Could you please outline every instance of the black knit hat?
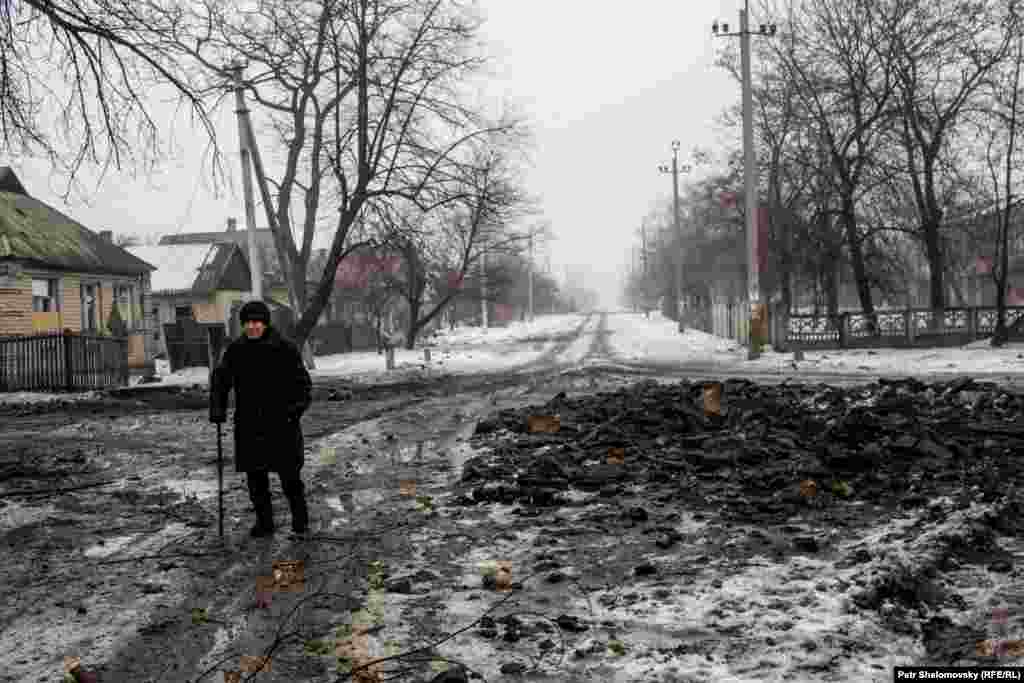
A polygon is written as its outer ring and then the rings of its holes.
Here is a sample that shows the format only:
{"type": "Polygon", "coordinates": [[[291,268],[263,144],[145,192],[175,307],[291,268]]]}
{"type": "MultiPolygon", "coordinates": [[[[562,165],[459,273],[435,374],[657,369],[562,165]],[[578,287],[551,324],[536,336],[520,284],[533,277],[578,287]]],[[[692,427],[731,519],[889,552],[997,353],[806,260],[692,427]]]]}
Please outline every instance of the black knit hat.
{"type": "Polygon", "coordinates": [[[257,300],[253,300],[244,304],[240,311],[239,316],[240,323],[244,325],[247,321],[261,321],[266,325],[270,325],[271,319],[270,310],[264,302],[257,300]]]}

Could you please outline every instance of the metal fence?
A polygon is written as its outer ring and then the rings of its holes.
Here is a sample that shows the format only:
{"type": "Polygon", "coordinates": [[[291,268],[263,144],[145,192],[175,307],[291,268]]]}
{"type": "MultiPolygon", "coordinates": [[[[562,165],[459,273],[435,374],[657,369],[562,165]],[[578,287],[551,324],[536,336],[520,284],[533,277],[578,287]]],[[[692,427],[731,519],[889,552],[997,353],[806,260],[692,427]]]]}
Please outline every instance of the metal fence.
{"type": "Polygon", "coordinates": [[[21,391],[85,391],[128,385],[128,338],[85,335],[66,330],[58,332],[0,337],[0,392],[21,391]]]}
{"type": "MultiPolygon", "coordinates": [[[[996,307],[950,307],[938,312],[928,309],[876,310],[873,327],[870,317],[861,312],[842,312],[838,316],[820,315],[794,315],[789,317],[787,341],[789,345],[812,348],[928,347],[961,345],[988,337],[994,333],[997,317],[996,307]]],[[[1024,339],[1024,307],[1013,306],[1006,309],[1006,320],[1010,340],[1024,339]]]]}
{"type": "MultiPolygon", "coordinates": [[[[937,314],[930,309],[876,310],[873,330],[869,316],[857,311],[844,311],[835,316],[824,314],[784,314],[776,306],[768,306],[768,317],[771,345],[777,349],[818,349],[936,347],[961,345],[991,336],[995,329],[997,310],[993,307],[949,307],[937,314]]],[[[732,302],[716,302],[713,306],[686,311],[683,324],[745,344],[749,341],[749,306],[744,300],[732,302]]],[[[1010,340],[1024,340],[1024,307],[1007,306],[1006,317],[1010,340]]]]}

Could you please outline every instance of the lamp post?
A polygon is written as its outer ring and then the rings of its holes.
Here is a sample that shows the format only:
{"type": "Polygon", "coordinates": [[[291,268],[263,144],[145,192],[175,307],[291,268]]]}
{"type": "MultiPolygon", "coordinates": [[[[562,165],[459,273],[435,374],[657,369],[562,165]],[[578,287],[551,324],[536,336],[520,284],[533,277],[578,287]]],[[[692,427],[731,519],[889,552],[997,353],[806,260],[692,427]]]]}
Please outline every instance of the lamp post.
{"type": "Polygon", "coordinates": [[[659,172],[672,175],[673,181],[673,221],[676,241],[676,247],[673,251],[675,263],[673,289],[675,296],[675,312],[676,318],[681,324],[680,303],[682,299],[682,257],[681,253],[683,241],[680,217],[679,196],[679,183],[678,178],[680,170],[684,172],[689,172],[691,167],[685,163],[681,168],[678,162],[678,151],[681,143],[675,139],[671,145],[673,152],[672,166],[659,165],[659,172]]]}
{"type": "MultiPolygon", "coordinates": [[[[717,20],[712,24],[712,32],[717,37],[739,37],[741,41],[742,97],[743,121],[745,212],[748,270],[748,296],[750,304],[750,337],[748,358],[754,360],[761,354],[755,339],[764,340],[767,320],[767,311],[762,299],[759,284],[758,246],[763,249],[765,245],[758,245],[756,226],[757,196],[753,136],[750,37],[755,33],[749,30],[749,0],[745,0],[744,7],[740,12],[740,31],[730,34],[728,24],[719,24],[717,20]]],[[[760,24],[757,35],[775,36],[777,28],[775,24],[760,24]]]]}

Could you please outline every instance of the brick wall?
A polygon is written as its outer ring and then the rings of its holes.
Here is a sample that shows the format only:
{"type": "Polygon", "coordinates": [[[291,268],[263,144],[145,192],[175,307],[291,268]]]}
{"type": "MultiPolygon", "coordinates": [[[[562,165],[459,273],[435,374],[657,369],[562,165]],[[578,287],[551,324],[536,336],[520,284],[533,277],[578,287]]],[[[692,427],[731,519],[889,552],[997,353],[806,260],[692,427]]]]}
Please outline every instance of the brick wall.
{"type": "Polygon", "coordinates": [[[12,335],[29,334],[33,333],[32,316],[31,278],[22,273],[17,279],[14,287],[6,286],[0,289],[0,335],[12,335]]]}
{"type": "Polygon", "coordinates": [[[81,331],[82,309],[80,291],[81,275],[77,273],[64,273],[60,282],[62,317],[62,329],[66,327],[76,331],[81,331]]]}

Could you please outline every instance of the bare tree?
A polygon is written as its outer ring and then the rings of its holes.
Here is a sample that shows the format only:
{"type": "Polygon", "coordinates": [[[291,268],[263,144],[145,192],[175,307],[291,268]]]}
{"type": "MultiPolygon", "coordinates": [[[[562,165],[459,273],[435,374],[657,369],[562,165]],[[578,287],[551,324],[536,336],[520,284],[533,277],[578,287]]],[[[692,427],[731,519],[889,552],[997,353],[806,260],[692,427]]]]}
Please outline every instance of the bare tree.
{"type": "MultiPolygon", "coordinates": [[[[837,199],[836,212],[841,224],[861,306],[874,330],[874,305],[869,274],[864,255],[865,236],[858,220],[858,205],[865,193],[866,177],[875,165],[884,136],[884,123],[891,117],[895,86],[892,62],[878,27],[877,8],[865,0],[822,0],[808,7],[805,15],[791,14],[787,30],[800,37],[777,49],[776,54],[787,76],[796,82],[798,99],[820,133],[820,140],[832,170],[831,184],[837,199]]],[[[829,212],[821,211],[822,220],[827,220],[829,212]]]]}
{"type": "Polygon", "coordinates": [[[406,201],[424,212],[460,199],[460,170],[467,162],[465,147],[474,140],[514,133],[516,126],[507,120],[490,123],[465,104],[465,82],[483,62],[471,53],[480,22],[459,0],[319,0],[302,4],[286,0],[266,0],[254,11],[235,0],[228,2],[205,1],[201,8],[174,15],[174,29],[167,34],[182,56],[198,61],[213,78],[211,86],[227,77],[226,61],[241,58],[246,64],[245,90],[275,133],[281,154],[278,158],[254,156],[257,185],[298,321],[294,333],[295,341],[304,344],[331,294],[335,270],[343,257],[359,246],[378,243],[378,236],[353,232],[360,216],[385,209],[393,202],[406,201]],[[333,234],[324,269],[312,293],[307,293],[306,278],[314,234],[320,228],[333,234]],[[301,248],[295,247],[294,228],[301,228],[301,248]]]}
{"type": "Polygon", "coordinates": [[[1006,321],[1006,300],[1009,271],[1009,237],[1012,215],[1020,213],[1020,202],[1015,196],[1016,189],[1015,170],[1020,161],[1016,159],[1019,118],[1019,100],[1021,85],[1021,69],[1024,62],[1024,37],[1018,11],[1017,3],[1013,1],[1009,18],[1003,22],[1005,34],[1014,40],[1015,46],[1010,73],[1006,81],[993,83],[992,91],[993,115],[1001,125],[991,127],[986,153],[986,159],[991,179],[995,206],[994,258],[991,273],[996,290],[997,321],[991,343],[994,347],[1004,346],[1008,339],[1008,331],[1006,321]],[[997,168],[1002,161],[1002,169],[997,168]]]}
{"type": "Polygon", "coordinates": [[[5,153],[46,157],[54,167],[68,178],[67,197],[84,163],[101,164],[105,173],[112,164],[119,169],[130,159],[134,165],[149,166],[161,157],[162,135],[153,117],[152,85],[169,86],[194,115],[215,146],[214,129],[200,95],[186,68],[175,60],[173,53],[158,38],[166,12],[154,10],[153,0],[24,0],[0,3],[0,142],[5,153]]]}
{"type": "MultiPolygon", "coordinates": [[[[991,30],[993,23],[999,24],[990,4],[961,2],[957,0],[895,0],[879,5],[891,8],[879,22],[885,38],[873,44],[880,58],[891,60],[896,78],[900,116],[899,138],[905,159],[904,173],[909,181],[929,268],[929,296],[932,309],[940,311],[946,306],[945,270],[942,229],[945,209],[953,199],[957,188],[955,174],[944,175],[943,156],[953,162],[956,149],[951,143],[962,112],[976,103],[974,98],[994,70],[1006,57],[1011,44],[1009,32],[991,30]]],[[[938,324],[942,321],[936,316],[932,319],[938,324]]]]}

